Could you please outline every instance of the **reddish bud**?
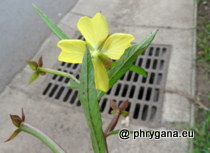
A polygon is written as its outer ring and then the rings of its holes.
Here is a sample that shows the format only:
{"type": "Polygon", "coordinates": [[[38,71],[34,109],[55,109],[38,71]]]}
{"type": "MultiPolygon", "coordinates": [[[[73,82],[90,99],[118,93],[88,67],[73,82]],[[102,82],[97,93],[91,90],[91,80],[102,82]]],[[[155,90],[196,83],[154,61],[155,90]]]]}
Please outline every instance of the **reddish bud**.
{"type": "Polygon", "coordinates": [[[120,104],[119,108],[121,110],[119,111],[124,111],[128,108],[129,104],[128,100],[124,101],[120,104]]]}
{"type": "Polygon", "coordinates": [[[21,112],[22,118],[22,122],[26,121],[25,120],[25,116],[23,108],[22,108],[21,112]]]}
{"type": "Polygon", "coordinates": [[[17,115],[10,115],[10,117],[13,123],[16,127],[19,127],[22,121],[22,119],[17,115]]]}
{"type": "Polygon", "coordinates": [[[118,107],[115,101],[111,100],[110,103],[110,107],[114,110],[118,109],[118,107]]]}
{"type": "Polygon", "coordinates": [[[42,56],[41,56],[38,61],[38,67],[42,67],[43,65],[43,61],[42,56]]]}
{"type": "Polygon", "coordinates": [[[21,118],[17,115],[10,115],[10,117],[12,121],[13,124],[17,127],[19,128],[17,129],[13,132],[13,134],[4,142],[7,142],[11,140],[17,136],[21,131],[20,129],[21,123],[25,121],[25,115],[22,107],[21,113],[21,117],[23,118],[21,118]]]}

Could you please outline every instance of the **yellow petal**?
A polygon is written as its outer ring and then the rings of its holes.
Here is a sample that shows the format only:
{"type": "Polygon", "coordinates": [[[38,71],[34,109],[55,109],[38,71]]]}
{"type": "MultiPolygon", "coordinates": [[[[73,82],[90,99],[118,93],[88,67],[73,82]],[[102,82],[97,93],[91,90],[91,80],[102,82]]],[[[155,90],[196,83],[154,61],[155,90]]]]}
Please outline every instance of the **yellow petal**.
{"type": "Polygon", "coordinates": [[[83,60],[84,53],[86,49],[86,43],[84,41],[78,40],[62,40],[58,42],[57,46],[62,49],[62,51],[58,57],[58,60],[61,61],[71,63],[82,63],[82,58],[83,60]]]}
{"type": "Polygon", "coordinates": [[[101,61],[100,59],[94,58],[93,57],[92,61],[94,68],[94,77],[96,88],[97,89],[102,91],[107,92],[109,88],[109,80],[108,75],[106,69],[104,65],[101,61]]]}
{"type": "Polygon", "coordinates": [[[125,34],[117,33],[115,34],[113,34],[109,36],[103,46],[102,50],[101,50],[103,54],[107,55],[109,58],[114,59],[119,59],[126,49],[131,46],[131,41],[133,41],[135,39],[133,35],[129,34],[125,34]]]}
{"type": "Polygon", "coordinates": [[[79,19],[77,26],[79,30],[82,34],[85,39],[88,43],[89,44],[94,48],[96,48],[100,46],[104,41],[107,38],[108,34],[108,26],[107,22],[105,18],[101,13],[97,13],[93,18],[86,17],[86,16],[79,19]]]}

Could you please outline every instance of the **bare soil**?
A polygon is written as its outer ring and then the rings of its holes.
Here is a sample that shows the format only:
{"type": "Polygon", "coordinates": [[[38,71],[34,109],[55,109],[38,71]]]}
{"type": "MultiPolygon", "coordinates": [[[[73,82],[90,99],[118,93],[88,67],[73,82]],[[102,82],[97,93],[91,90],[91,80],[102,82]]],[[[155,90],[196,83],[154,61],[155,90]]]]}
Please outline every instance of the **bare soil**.
{"type": "MultiPolygon", "coordinates": [[[[196,78],[196,94],[200,102],[201,103],[210,109],[210,99],[208,99],[208,96],[210,92],[210,72],[209,67],[210,63],[209,61],[205,61],[200,63],[198,61],[197,67],[196,78]]],[[[210,25],[210,0],[203,0],[198,4],[197,19],[197,36],[201,36],[206,34],[204,28],[205,30],[205,25],[208,21],[210,25]]],[[[201,47],[200,49],[199,46],[198,41],[197,43],[197,54],[199,55],[202,51],[201,47]]],[[[209,34],[210,36],[210,33],[209,34]]]]}

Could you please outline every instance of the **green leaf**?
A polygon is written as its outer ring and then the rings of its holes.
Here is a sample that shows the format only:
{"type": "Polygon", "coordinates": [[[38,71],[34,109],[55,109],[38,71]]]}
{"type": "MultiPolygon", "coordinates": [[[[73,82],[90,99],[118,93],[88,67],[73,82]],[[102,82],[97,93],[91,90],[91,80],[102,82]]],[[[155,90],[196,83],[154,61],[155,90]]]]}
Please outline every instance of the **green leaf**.
{"type": "MultiPolygon", "coordinates": [[[[129,70],[134,72],[138,74],[144,76],[142,77],[147,77],[147,72],[142,68],[138,66],[134,65],[132,65],[129,69],[129,70]]],[[[111,62],[111,67],[114,67],[116,64],[116,62],[111,62]]]]}
{"type": "Polygon", "coordinates": [[[36,80],[39,76],[39,72],[34,72],[31,77],[29,81],[29,83],[31,83],[36,80]]]}
{"type": "MultiPolygon", "coordinates": [[[[116,130],[108,132],[108,136],[119,134],[119,132],[122,130],[116,130]]],[[[129,134],[133,134],[135,132],[133,131],[129,131],[129,134]]]]}
{"type": "Polygon", "coordinates": [[[131,66],[129,70],[130,70],[138,74],[144,76],[142,77],[147,77],[147,72],[142,68],[138,66],[134,65],[132,66],[131,66]]]}
{"type": "MultiPolygon", "coordinates": [[[[132,46],[127,49],[126,50],[119,60],[117,61],[115,66],[109,70],[108,75],[109,75],[110,83],[110,88],[127,72],[136,60],[138,57],[140,55],[148,48],[155,36],[157,32],[158,31],[155,31],[148,35],[147,38],[143,40],[143,41],[132,46]]],[[[98,91],[98,95],[97,96],[99,100],[105,93],[101,91],[98,91]]]]}
{"type": "Polygon", "coordinates": [[[48,26],[60,40],[64,39],[68,39],[68,36],[65,35],[60,28],[51,21],[40,9],[36,7],[37,6],[33,4],[33,7],[37,13],[41,18],[48,26]]]}
{"type": "Polygon", "coordinates": [[[108,136],[119,134],[120,130],[116,130],[108,132],[108,136]]]}
{"type": "Polygon", "coordinates": [[[73,88],[74,89],[79,88],[80,84],[78,82],[71,80],[73,81],[68,82],[67,86],[65,87],[69,88],[73,88]]]}
{"type": "Polygon", "coordinates": [[[80,77],[80,83],[79,98],[85,114],[85,116],[87,120],[91,135],[92,144],[94,152],[95,153],[105,153],[106,151],[106,146],[105,139],[103,133],[102,126],[102,122],[101,117],[100,110],[97,98],[97,90],[95,89],[94,76],[94,72],[90,54],[89,51],[86,51],[86,52],[83,59],[82,67],[80,77]]]}

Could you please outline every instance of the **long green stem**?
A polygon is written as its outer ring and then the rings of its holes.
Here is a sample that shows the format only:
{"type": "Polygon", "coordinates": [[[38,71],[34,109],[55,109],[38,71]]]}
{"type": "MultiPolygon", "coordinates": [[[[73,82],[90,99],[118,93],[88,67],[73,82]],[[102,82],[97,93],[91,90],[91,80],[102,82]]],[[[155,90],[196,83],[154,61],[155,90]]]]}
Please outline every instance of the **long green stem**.
{"type": "Polygon", "coordinates": [[[19,128],[20,130],[30,134],[34,136],[44,143],[44,144],[48,146],[49,150],[50,148],[52,152],[55,153],[65,153],[65,151],[57,144],[55,142],[42,132],[29,124],[24,122],[23,124],[22,122],[19,128]]]}
{"type": "Polygon", "coordinates": [[[71,79],[73,79],[75,82],[80,83],[80,81],[78,80],[72,75],[64,72],[51,69],[48,68],[38,67],[37,70],[43,72],[49,73],[61,76],[71,79]]]}

